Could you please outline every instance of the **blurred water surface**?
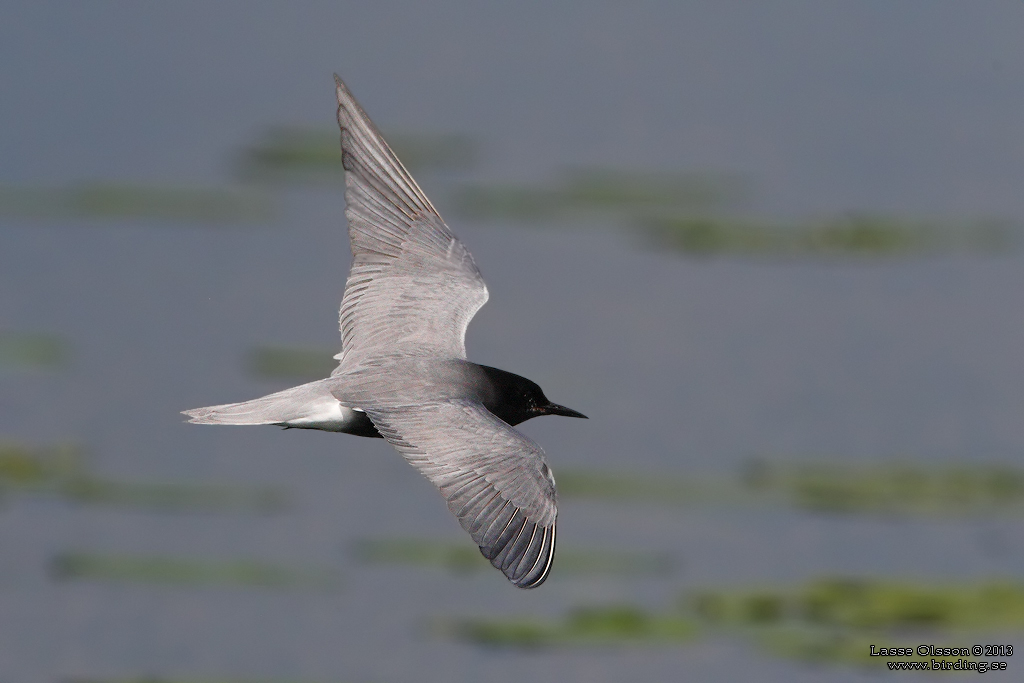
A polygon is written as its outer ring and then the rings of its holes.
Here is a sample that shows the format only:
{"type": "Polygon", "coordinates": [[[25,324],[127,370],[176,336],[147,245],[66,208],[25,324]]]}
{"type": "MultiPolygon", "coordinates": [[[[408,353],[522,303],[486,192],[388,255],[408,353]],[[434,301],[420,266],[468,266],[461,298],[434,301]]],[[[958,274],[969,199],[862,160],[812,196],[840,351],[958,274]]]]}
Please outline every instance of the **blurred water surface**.
{"type": "Polygon", "coordinates": [[[24,3],[0,8],[0,584],[0,681],[262,680],[321,681],[566,680],[873,681],[884,667],[866,646],[1023,644],[1024,535],[1019,506],[1024,430],[1024,260],[1017,235],[1024,216],[1024,54],[1021,3],[716,3],[537,3],[505,8],[464,3],[132,4],[24,3]],[[468,334],[470,358],[534,378],[552,399],[587,413],[590,421],[540,419],[521,426],[566,474],[560,517],[560,555],[547,585],[519,592],[483,564],[436,492],[384,442],[332,434],[184,425],[178,410],[260,396],[327,368],[338,343],[336,317],[349,261],[339,180],[325,149],[334,115],[332,70],[342,74],[375,121],[413,155],[419,181],[475,256],[492,293],[468,334]]]}

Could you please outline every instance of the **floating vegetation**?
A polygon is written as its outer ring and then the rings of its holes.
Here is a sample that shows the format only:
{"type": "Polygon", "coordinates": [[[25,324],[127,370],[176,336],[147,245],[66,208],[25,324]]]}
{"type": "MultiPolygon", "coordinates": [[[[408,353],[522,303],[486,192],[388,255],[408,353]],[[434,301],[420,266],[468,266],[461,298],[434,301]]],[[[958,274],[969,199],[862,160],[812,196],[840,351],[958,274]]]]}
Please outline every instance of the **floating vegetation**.
{"type": "Polygon", "coordinates": [[[51,489],[56,482],[65,481],[82,475],[83,465],[80,448],[71,444],[67,444],[48,447],[35,447],[13,442],[0,442],[0,490],[27,490],[34,491],[51,489]]]}
{"type": "Polygon", "coordinates": [[[836,577],[818,579],[798,588],[713,591],[696,592],[685,597],[683,603],[705,622],[718,625],[749,626],[788,623],[795,625],[835,628],[859,631],[992,631],[1024,629],[1024,584],[1017,582],[989,581],[973,584],[928,584],[922,581],[906,582],[878,579],[836,577]]]}
{"type": "Polygon", "coordinates": [[[574,168],[564,172],[561,193],[569,205],[578,209],[657,208],[685,209],[691,211],[710,211],[736,205],[749,195],[748,181],[736,174],[702,172],[631,172],[602,168],[574,168]]]}
{"type": "Polygon", "coordinates": [[[871,647],[914,647],[914,656],[899,658],[912,661],[944,655],[929,652],[919,656],[916,649],[921,643],[972,648],[966,659],[978,658],[972,647],[991,634],[1024,631],[1024,583],[996,580],[959,584],[933,584],[875,579],[827,577],[789,588],[728,589],[690,592],[683,596],[677,609],[656,613],[629,605],[575,608],[560,620],[520,619],[452,619],[435,621],[434,630],[442,635],[487,646],[530,648],[595,644],[612,645],[668,645],[687,642],[698,636],[739,635],[748,637],[779,656],[826,663],[850,663],[879,666],[886,657],[871,656],[871,647]]]}
{"type": "Polygon", "coordinates": [[[798,225],[777,225],[710,216],[689,216],[646,220],[644,232],[653,245],[697,256],[738,255],[780,257],[825,256],[900,256],[957,251],[1001,252],[1013,246],[1016,236],[1009,223],[985,221],[957,225],[910,221],[863,214],[850,214],[816,222],[798,225]]]}
{"type": "Polygon", "coordinates": [[[548,186],[509,185],[467,186],[456,194],[456,209],[466,218],[480,220],[509,220],[529,223],[571,221],[604,216],[630,232],[638,232],[649,246],[697,256],[758,256],[776,258],[905,256],[962,251],[997,253],[1014,247],[1018,241],[1017,228],[1006,221],[982,220],[956,223],[905,219],[862,213],[853,213],[795,224],[739,218],[725,214],[750,196],[750,184],[740,176],[721,173],[633,173],[600,169],[568,170],[548,186]]]}
{"type": "Polygon", "coordinates": [[[455,199],[455,209],[461,217],[471,220],[511,220],[523,222],[536,222],[566,219],[567,208],[558,191],[518,186],[496,186],[488,187],[466,186],[458,192],[455,199]]]}
{"type": "Polygon", "coordinates": [[[734,205],[747,196],[747,183],[740,177],[728,174],[632,172],[595,168],[568,169],[550,188],[511,185],[503,186],[469,186],[462,189],[456,197],[456,206],[461,215],[475,219],[534,221],[576,218],[611,213],[621,218],[631,218],[665,210],[701,213],[734,205]]]}
{"type": "Polygon", "coordinates": [[[67,342],[56,335],[0,332],[0,370],[13,369],[13,370],[56,369],[67,365],[70,354],[67,342]]]}
{"type": "Polygon", "coordinates": [[[684,478],[575,470],[560,470],[558,477],[560,496],[628,503],[688,505],[713,504],[733,506],[783,504],[816,513],[956,517],[986,516],[1024,513],[1024,470],[1007,465],[989,464],[932,464],[901,462],[850,465],[822,462],[774,463],[759,458],[748,462],[734,479],[684,478]]]}
{"type": "Polygon", "coordinates": [[[333,358],[337,351],[322,349],[301,349],[282,347],[255,347],[248,352],[246,358],[246,369],[249,374],[264,379],[317,379],[329,376],[337,365],[337,360],[333,358]]]}
{"type": "MultiPolygon", "coordinates": [[[[239,164],[241,178],[250,181],[302,183],[334,183],[341,189],[344,170],[341,161],[339,130],[290,127],[276,127],[268,130],[256,144],[243,150],[239,164]]],[[[397,134],[387,136],[390,144],[405,166],[413,173],[429,170],[459,171],[474,167],[478,157],[476,144],[467,137],[455,134],[397,134]]]]}
{"type": "Polygon", "coordinates": [[[253,512],[265,514],[280,512],[290,507],[290,500],[284,492],[274,487],[262,487],[244,488],[236,486],[211,484],[197,484],[174,482],[136,482],[116,481],[84,476],[78,476],[62,482],[58,490],[61,496],[68,500],[81,504],[119,506],[148,509],[163,512],[253,512]]]}
{"type": "Polygon", "coordinates": [[[105,555],[74,552],[65,552],[54,557],[50,564],[51,576],[56,580],[94,580],[116,582],[135,582],[187,586],[210,585],[228,585],[274,589],[287,589],[332,590],[338,588],[339,578],[335,570],[297,570],[251,560],[215,561],[162,556],[105,555]]]}
{"type": "Polygon", "coordinates": [[[83,219],[112,221],[131,220],[145,220],[212,224],[217,223],[262,222],[270,220],[274,213],[270,200],[265,194],[243,189],[170,187],[124,184],[84,183],[79,185],[61,188],[9,187],[0,188],[0,217],[39,220],[83,219]]]}
{"type": "Polygon", "coordinates": [[[275,487],[245,487],[230,485],[177,482],[129,482],[95,477],[87,472],[81,448],[75,446],[33,447],[15,443],[0,443],[0,491],[17,492],[52,495],[77,504],[132,507],[162,512],[244,512],[273,513],[288,508],[291,502],[283,491],[275,487]]]}
{"type": "Polygon", "coordinates": [[[1007,465],[989,464],[969,464],[879,463],[857,466],[834,463],[806,463],[772,464],[760,459],[748,463],[740,479],[752,493],[779,493],[796,507],[814,512],[844,514],[917,515],[959,517],[1024,511],[1024,470],[1007,465]]]}
{"type": "Polygon", "coordinates": [[[741,629],[771,651],[783,656],[818,662],[839,662],[880,666],[879,656],[871,656],[871,647],[913,647],[914,655],[897,659],[910,661],[927,660],[936,655],[918,655],[916,649],[920,643],[934,643],[939,635],[943,646],[972,646],[988,634],[1024,630],[1024,583],[1003,581],[988,581],[971,584],[932,584],[856,578],[823,578],[797,588],[711,591],[695,592],[683,598],[683,609],[696,615],[703,626],[717,630],[741,629]]]}
{"type": "Polygon", "coordinates": [[[570,612],[563,620],[551,622],[534,619],[472,619],[438,620],[433,625],[433,631],[437,634],[491,647],[528,648],[589,645],[670,644],[688,642],[699,633],[693,620],[681,615],[653,615],[636,607],[625,605],[610,606],[578,608],[570,612]]]}
{"type": "MultiPolygon", "coordinates": [[[[478,549],[469,544],[438,542],[407,538],[390,539],[364,539],[354,544],[353,551],[356,558],[363,563],[408,565],[438,568],[454,573],[466,573],[491,570],[490,564],[481,554],[478,549]]],[[[558,575],[582,575],[651,576],[672,574],[676,568],[676,563],[672,555],[615,551],[582,551],[560,548],[555,561],[558,575]]]]}
{"type": "Polygon", "coordinates": [[[561,468],[558,473],[557,480],[559,495],[569,498],[593,499],[620,502],[646,502],[660,504],[692,504],[718,499],[728,494],[720,482],[712,486],[700,480],[606,472],[600,472],[567,468],[561,468]]]}

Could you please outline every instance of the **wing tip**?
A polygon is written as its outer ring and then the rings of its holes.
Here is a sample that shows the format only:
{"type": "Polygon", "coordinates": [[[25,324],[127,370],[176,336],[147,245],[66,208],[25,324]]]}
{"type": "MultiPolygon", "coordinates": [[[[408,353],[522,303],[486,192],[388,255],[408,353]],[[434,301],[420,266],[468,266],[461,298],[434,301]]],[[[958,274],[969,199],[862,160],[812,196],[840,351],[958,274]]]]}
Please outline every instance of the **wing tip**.
{"type": "MultiPolygon", "coordinates": [[[[539,587],[546,581],[552,568],[555,549],[556,523],[549,527],[543,527],[543,535],[540,541],[540,546],[537,557],[528,570],[516,579],[510,577],[510,581],[517,587],[523,589],[531,589],[539,587]]],[[[529,554],[524,552],[524,557],[529,554]]]]}
{"type": "Polygon", "coordinates": [[[493,546],[480,546],[480,551],[491,563],[495,568],[499,569],[514,586],[521,589],[531,589],[539,587],[546,581],[552,568],[555,551],[556,523],[548,527],[534,524],[527,518],[521,526],[517,524],[520,532],[508,537],[505,544],[498,543],[493,546]],[[521,536],[531,524],[534,528],[530,532],[530,538],[524,547],[516,547],[521,536]],[[534,555],[533,548],[536,553],[535,558],[524,567],[524,562],[534,555]],[[537,538],[539,530],[541,538],[537,538]]]}

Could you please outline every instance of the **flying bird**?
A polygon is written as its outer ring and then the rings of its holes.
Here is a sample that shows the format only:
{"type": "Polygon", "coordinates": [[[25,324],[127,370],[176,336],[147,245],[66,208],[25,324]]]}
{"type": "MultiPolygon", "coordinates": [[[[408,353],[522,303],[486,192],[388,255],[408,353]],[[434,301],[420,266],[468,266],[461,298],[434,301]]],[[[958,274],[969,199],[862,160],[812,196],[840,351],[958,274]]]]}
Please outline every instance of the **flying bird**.
{"type": "Polygon", "coordinates": [[[518,588],[535,588],[549,576],[555,550],[557,503],[555,480],[541,447],[512,427],[540,415],[585,416],[549,400],[537,384],[513,373],[467,361],[464,339],[468,323],[488,299],[488,290],[471,255],[452,232],[339,77],[335,75],[348,227],[353,260],[340,309],[341,350],[332,376],[253,400],[184,411],[192,423],[248,425],[264,424],[347,433],[367,437],[383,437],[442,492],[449,508],[479,547],[482,554],[518,588]]]}

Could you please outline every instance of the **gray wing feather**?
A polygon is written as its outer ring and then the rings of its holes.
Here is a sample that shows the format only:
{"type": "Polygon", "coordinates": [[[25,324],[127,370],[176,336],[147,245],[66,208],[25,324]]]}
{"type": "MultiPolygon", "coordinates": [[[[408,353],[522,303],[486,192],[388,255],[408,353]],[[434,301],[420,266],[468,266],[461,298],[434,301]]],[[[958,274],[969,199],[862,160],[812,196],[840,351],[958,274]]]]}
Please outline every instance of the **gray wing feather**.
{"type": "Polygon", "coordinates": [[[435,403],[365,410],[380,433],[441,491],[451,511],[478,545],[483,555],[519,588],[538,587],[548,576],[554,555],[557,509],[555,483],[540,447],[492,414],[480,403],[460,399],[435,403]]]}
{"type": "Polygon", "coordinates": [[[446,357],[465,358],[465,328],[488,297],[486,286],[466,247],[452,234],[430,202],[343,83],[336,75],[343,166],[346,171],[346,210],[353,261],[340,311],[342,347],[337,375],[381,351],[437,354],[446,357]]]}

